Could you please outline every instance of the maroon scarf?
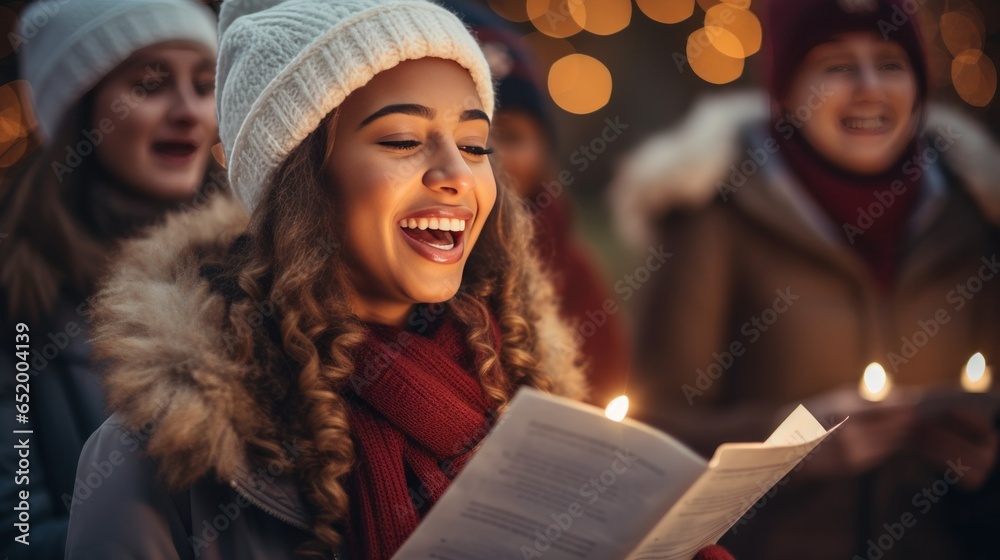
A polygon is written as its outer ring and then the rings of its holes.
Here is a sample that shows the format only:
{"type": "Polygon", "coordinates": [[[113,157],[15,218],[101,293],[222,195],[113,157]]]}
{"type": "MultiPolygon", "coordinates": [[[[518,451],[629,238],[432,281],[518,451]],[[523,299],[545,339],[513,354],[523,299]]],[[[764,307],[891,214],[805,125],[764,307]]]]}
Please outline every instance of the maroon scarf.
{"type": "MultiPolygon", "coordinates": [[[[426,337],[386,325],[368,324],[368,339],[355,350],[354,394],[347,410],[359,463],[347,482],[352,513],[346,536],[354,558],[388,560],[411,534],[430,506],[437,501],[471,456],[471,450],[485,435],[491,424],[493,407],[473,373],[474,359],[465,341],[465,328],[446,315],[435,318],[437,329],[426,337]]],[[[495,349],[499,352],[499,329],[494,321],[492,330],[495,349]]]]}
{"type": "Polygon", "coordinates": [[[842,238],[865,262],[879,286],[886,291],[894,280],[898,258],[905,240],[906,226],[920,194],[920,184],[904,172],[904,163],[916,154],[916,142],[909,148],[901,159],[884,173],[876,175],[861,175],[849,172],[834,166],[817,153],[798,133],[790,139],[779,141],[786,160],[806,190],[843,234],[842,238]],[[903,185],[893,193],[892,186],[897,180],[903,185]]]}

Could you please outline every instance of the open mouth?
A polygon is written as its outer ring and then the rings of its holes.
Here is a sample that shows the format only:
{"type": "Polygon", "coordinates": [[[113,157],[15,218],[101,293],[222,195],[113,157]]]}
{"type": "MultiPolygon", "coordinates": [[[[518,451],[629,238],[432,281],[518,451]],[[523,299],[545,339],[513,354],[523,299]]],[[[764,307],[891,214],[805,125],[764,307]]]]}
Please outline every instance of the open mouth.
{"type": "Polygon", "coordinates": [[[192,142],[180,141],[161,141],[152,143],[152,151],[157,155],[163,158],[174,161],[184,161],[189,159],[194,155],[197,150],[198,146],[192,142]]]}
{"type": "Polygon", "coordinates": [[[463,240],[467,221],[462,219],[429,217],[400,219],[399,226],[406,240],[418,253],[432,261],[445,264],[450,264],[460,260],[464,247],[463,240]]]}
{"type": "Polygon", "coordinates": [[[888,130],[889,122],[885,117],[879,116],[880,117],[858,118],[845,118],[841,120],[842,125],[848,130],[852,132],[865,133],[879,133],[888,130]]]}

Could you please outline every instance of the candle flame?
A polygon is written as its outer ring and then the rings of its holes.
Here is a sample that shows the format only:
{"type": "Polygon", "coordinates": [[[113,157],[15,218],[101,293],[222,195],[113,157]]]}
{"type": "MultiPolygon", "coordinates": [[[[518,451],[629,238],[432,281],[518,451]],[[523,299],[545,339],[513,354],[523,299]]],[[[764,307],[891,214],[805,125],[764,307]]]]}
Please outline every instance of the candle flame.
{"type": "Polygon", "coordinates": [[[870,401],[877,402],[885,399],[891,387],[891,382],[883,367],[877,362],[873,362],[867,366],[863,375],[860,389],[860,393],[863,398],[870,401]]]}
{"type": "Polygon", "coordinates": [[[965,372],[970,381],[977,381],[981,380],[985,372],[986,366],[985,358],[982,354],[978,352],[972,356],[967,363],[965,372]]]}
{"type": "Polygon", "coordinates": [[[970,358],[965,367],[961,379],[961,385],[964,390],[969,392],[982,393],[989,391],[992,381],[992,377],[989,366],[988,368],[984,357],[981,353],[976,353],[970,358]]]}
{"type": "Polygon", "coordinates": [[[621,422],[625,417],[629,407],[629,401],[627,396],[621,395],[610,402],[607,406],[605,412],[606,416],[610,419],[617,422],[621,422]]]}

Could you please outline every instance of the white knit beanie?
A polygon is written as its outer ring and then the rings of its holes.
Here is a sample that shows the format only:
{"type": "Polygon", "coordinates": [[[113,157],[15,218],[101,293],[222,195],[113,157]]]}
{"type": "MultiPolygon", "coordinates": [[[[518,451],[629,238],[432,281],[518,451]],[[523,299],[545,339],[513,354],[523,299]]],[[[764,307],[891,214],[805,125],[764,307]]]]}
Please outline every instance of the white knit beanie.
{"type": "Polygon", "coordinates": [[[38,0],[30,5],[21,13],[17,48],[21,73],[31,86],[34,98],[35,112],[47,143],[51,139],[68,109],[110,72],[137,50],[165,41],[186,40],[202,45],[214,55],[217,51],[217,39],[214,14],[207,7],[190,0],[38,0]]]}
{"type": "Polygon", "coordinates": [[[220,15],[220,53],[217,78],[217,101],[220,129],[231,186],[251,212],[259,201],[266,182],[283,161],[351,92],[365,85],[377,74],[407,60],[431,57],[452,60],[470,71],[485,111],[492,116],[494,96],[489,67],[477,43],[459,18],[444,8],[423,0],[225,0],[220,15]]]}

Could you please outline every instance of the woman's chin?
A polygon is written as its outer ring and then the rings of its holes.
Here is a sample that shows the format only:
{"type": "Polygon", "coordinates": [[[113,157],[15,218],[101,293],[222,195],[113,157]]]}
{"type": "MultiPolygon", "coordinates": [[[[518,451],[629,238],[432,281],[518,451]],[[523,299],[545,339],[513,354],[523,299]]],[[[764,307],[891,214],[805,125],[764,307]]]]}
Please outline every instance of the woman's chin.
{"type": "Polygon", "coordinates": [[[411,296],[414,302],[426,304],[443,303],[453,298],[458,292],[461,282],[461,276],[456,279],[445,279],[437,278],[418,288],[411,291],[411,296]]]}

